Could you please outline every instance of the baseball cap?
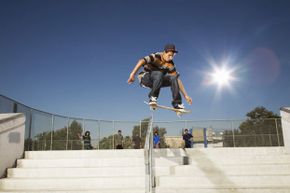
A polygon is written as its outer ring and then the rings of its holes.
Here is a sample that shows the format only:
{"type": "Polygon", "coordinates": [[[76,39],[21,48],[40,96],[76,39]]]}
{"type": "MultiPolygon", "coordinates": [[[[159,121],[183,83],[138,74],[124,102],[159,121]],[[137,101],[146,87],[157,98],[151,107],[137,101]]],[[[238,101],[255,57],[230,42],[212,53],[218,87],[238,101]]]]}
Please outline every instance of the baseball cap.
{"type": "Polygon", "coordinates": [[[173,44],[166,44],[164,48],[165,53],[166,52],[171,51],[175,53],[179,53],[178,52],[175,48],[175,45],[173,44]]]}

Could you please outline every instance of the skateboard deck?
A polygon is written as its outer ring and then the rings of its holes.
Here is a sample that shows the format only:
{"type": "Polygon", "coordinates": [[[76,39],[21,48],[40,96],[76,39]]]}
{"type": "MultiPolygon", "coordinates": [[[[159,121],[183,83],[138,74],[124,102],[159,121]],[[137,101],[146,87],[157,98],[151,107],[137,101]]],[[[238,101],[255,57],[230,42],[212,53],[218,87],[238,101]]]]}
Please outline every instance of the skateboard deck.
{"type": "Polygon", "coordinates": [[[143,102],[151,107],[149,108],[152,110],[157,110],[155,109],[160,108],[162,109],[174,111],[178,116],[182,116],[180,115],[191,113],[191,111],[184,109],[178,109],[171,107],[166,106],[157,104],[155,105],[149,105],[150,104],[146,101],[143,102]]]}

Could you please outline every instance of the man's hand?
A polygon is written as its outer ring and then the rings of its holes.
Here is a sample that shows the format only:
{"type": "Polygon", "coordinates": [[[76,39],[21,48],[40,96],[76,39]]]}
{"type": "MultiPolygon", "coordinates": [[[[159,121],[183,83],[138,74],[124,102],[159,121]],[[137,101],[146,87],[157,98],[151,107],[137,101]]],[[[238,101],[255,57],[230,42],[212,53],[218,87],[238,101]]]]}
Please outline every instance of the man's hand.
{"type": "Polygon", "coordinates": [[[145,60],[144,59],[140,59],[132,71],[130,75],[128,80],[127,81],[128,84],[132,84],[135,80],[135,75],[141,67],[145,64],[145,60]]]}
{"type": "Polygon", "coordinates": [[[128,84],[132,84],[133,83],[135,79],[135,75],[134,74],[130,74],[129,79],[127,81],[128,84]]]}
{"type": "Polygon", "coordinates": [[[190,97],[187,95],[186,94],[185,98],[187,102],[187,103],[191,105],[192,104],[192,100],[191,97],[190,97]]]}

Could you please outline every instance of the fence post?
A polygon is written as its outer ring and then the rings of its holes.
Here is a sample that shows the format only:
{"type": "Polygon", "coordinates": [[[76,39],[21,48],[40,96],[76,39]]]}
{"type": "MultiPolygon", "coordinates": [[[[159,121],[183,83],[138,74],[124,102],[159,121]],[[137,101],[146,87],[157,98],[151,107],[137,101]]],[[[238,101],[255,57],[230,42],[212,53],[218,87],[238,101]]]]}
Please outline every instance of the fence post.
{"type": "MultiPolygon", "coordinates": [[[[83,119],[83,127],[81,135],[82,134],[83,136],[83,134],[86,130],[85,123],[85,119],[83,119]]],[[[82,141],[82,137],[80,140],[79,138],[79,141],[82,145],[82,150],[84,150],[84,141],[82,141]]]]}
{"type": "Polygon", "coordinates": [[[208,144],[207,140],[207,136],[206,131],[207,133],[207,128],[205,128],[203,129],[204,143],[204,147],[207,148],[208,144]]]}
{"type": "Polygon", "coordinates": [[[277,118],[275,118],[275,122],[276,130],[277,134],[278,146],[281,146],[280,141],[278,127],[277,118]]]}
{"type": "Polygon", "coordinates": [[[98,139],[98,149],[100,149],[100,141],[101,135],[100,137],[101,133],[100,120],[98,120],[98,134],[99,132],[98,139]]]}
{"type": "Polygon", "coordinates": [[[52,149],[53,143],[53,139],[54,125],[54,115],[52,115],[52,119],[51,122],[52,120],[51,134],[50,148],[51,151],[52,149]]]}
{"type": "Polygon", "coordinates": [[[66,141],[66,151],[68,148],[68,136],[69,124],[69,120],[70,120],[68,116],[67,128],[67,132],[66,141]]]}
{"type": "Polygon", "coordinates": [[[115,141],[115,135],[116,131],[115,126],[115,122],[113,119],[113,132],[112,137],[113,135],[112,140],[113,140],[112,143],[112,149],[115,149],[115,143],[114,145],[115,141]]]}
{"type": "Polygon", "coordinates": [[[233,126],[233,120],[231,120],[231,128],[233,135],[233,143],[234,147],[236,147],[235,140],[235,136],[233,126]]]}
{"type": "MultiPolygon", "coordinates": [[[[140,134],[139,136],[140,136],[141,143],[142,141],[142,128],[141,130],[142,125],[142,121],[139,121],[140,127],[140,132],[139,130],[140,134]]],[[[142,145],[140,142],[140,149],[142,145]]]]}
{"type": "Polygon", "coordinates": [[[33,110],[29,109],[29,116],[30,114],[29,119],[29,137],[28,135],[29,140],[28,145],[28,149],[29,151],[33,150],[33,142],[31,134],[32,136],[32,111],[33,110]]]}

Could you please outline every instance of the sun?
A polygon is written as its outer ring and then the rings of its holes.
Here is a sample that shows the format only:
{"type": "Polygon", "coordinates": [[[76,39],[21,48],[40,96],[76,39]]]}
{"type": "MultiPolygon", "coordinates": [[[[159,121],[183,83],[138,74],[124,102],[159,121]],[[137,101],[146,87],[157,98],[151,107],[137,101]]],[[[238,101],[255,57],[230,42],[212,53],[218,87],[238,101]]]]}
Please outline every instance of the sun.
{"type": "Polygon", "coordinates": [[[235,73],[235,68],[229,68],[228,65],[212,65],[212,69],[206,73],[205,74],[204,80],[204,84],[210,86],[216,86],[218,91],[220,91],[224,89],[225,88],[232,89],[232,85],[237,79],[235,73]]]}
{"type": "Polygon", "coordinates": [[[216,84],[220,87],[228,86],[229,85],[231,80],[233,80],[233,78],[231,70],[224,68],[226,67],[219,68],[215,67],[214,71],[210,74],[211,78],[211,82],[214,84],[216,84]]]}

